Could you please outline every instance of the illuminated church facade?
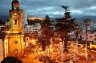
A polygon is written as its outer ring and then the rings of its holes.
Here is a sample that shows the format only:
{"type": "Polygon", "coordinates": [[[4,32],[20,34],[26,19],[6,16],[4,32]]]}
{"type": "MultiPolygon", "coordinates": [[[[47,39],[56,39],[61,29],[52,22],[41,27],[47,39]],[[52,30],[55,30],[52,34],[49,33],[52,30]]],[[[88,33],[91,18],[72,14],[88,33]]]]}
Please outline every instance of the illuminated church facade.
{"type": "Polygon", "coordinates": [[[9,17],[10,21],[10,29],[9,29],[7,34],[5,35],[4,42],[4,57],[8,56],[12,56],[19,57],[23,56],[24,52],[24,33],[22,25],[22,14],[23,16],[22,11],[20,8],[20,5],[18,0],[13,0],[12,3],[12,10],[9,11],[9,15],[10,19],[9,17]]]}

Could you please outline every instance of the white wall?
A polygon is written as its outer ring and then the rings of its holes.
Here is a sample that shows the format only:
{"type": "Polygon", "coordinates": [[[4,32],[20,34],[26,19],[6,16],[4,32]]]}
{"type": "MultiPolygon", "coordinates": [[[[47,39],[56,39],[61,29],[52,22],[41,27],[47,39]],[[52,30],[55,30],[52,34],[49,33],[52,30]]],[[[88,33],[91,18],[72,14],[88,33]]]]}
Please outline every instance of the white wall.
{"type": "Polygon", "coordinates": [[[26,32],[29,33],[27,32],[32,32],[37,31],[38,32],[41,28],[41,27],[40,23],[36,23],[33,25],[29,25],[25,26],[24,30],[26,34],[26,32]]]}
{"type": "Polygon", "coordinates": [[[2,61],[3,57],[3,43],[1,38],[0,40],[0,63],[2,61]]]}

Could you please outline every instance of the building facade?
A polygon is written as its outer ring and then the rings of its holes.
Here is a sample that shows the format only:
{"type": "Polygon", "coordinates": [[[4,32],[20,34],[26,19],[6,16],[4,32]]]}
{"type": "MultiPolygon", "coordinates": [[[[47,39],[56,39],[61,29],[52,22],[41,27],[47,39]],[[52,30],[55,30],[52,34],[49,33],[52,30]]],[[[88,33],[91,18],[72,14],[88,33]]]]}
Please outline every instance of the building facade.
{"type": "MultiPolygon", "coordinates": [[[[88,32],[87,35],[87,41],[89,42],[93,42],[91,43],[96,44],[96,32],[88,32]]],[[[86,35],[85,31],[82,35],[82,40],[85,41],[86,41],[86,35]]]]}
{"type": "Polygon", "coordinates": [[[0,40],[0,63],[3,59],[3,43],[1,37],[0,40]]]}

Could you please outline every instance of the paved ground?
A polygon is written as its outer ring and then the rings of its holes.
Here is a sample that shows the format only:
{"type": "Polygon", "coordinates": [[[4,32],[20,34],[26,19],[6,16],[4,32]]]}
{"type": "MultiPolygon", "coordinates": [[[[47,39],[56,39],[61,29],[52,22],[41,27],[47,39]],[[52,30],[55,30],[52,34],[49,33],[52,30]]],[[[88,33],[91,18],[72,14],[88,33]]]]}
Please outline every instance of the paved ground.
{"type": "Polygon", "coordinates": [[[92,60],[79,60],[74,63],[95,63],[96,61],[96,59],[92,60]]]}
{"type": "MultiPolygon", "coordinates": [[[[23,63],[43,63],[38,60],[34,58],[36,58],[36,54],[33,54],[31,51],[27,56],[22,58],[23,63]]],[[[87,53],[90,53],[93,57],[94,55],[94,59],[86,60],[87,59],[82,59],[82,58],[79,60],[73,63],[95,63],[96,61],[96,53],[88,51],[90,52],[87,53]]],[[[80,48],[78,50],[79,52],[77,53],[82,53],[80,52],[84,53],[85,52],[84,49],[80,48]]],[[[53,56],[53,59],[55,56],[55,58],[59,55],[55,54],[51,56],[53,56]]],[[[73,50],[73,49],[72,48],[72,50],[73,50]]]]}
{"type": "Polygon", "coordinates": [[[21,60],[24,62],[22,63],[41,63],[39,60],[35,59],[35,55],[34,55],[30,53],[31,54],[28,54],[25,58],[24,56],[21,60]]]}
{"type": "Polygon", "coordinates": [[[86,59],[82,59],[75,62],[75,63],[96,63],[96,53],[95,52],[87,52],[90,53],[92,55],[92,58],[88,57],[89,59],[87,60],[86,59]],[[92,59],[93,58],[93,59],[92,59]]]}

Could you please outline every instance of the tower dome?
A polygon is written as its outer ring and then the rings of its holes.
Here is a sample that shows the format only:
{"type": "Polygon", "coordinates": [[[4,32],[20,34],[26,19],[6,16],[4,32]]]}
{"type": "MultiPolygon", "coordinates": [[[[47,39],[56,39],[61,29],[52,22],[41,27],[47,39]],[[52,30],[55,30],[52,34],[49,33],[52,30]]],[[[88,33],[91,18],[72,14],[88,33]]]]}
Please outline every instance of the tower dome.
{"type": "Polygon", "coordinates": [[[18,10],[19,8],[19,1],[17,0],[13,0],[12,3],[12,10],[18,10]]]}

